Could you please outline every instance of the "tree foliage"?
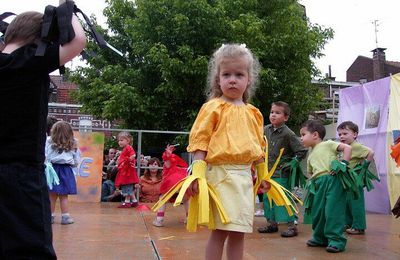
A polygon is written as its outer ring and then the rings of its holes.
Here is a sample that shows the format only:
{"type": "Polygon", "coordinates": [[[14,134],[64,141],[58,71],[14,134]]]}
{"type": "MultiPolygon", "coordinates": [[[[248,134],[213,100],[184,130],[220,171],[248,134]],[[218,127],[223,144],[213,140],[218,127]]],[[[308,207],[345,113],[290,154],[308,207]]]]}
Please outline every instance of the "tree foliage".
{"type": "Polygon", "coordinates": [[[75,71],[74,79],[80,87],[75,96],[88,112],[96,116],[112,120],[122,120],[124,127],[134,129],[181,130],[189,130],[200,107],[205,101],[204,90],[206,83],[208,60],[215,49],[227,42],[245,43],[258,57],[262,66],[260,85],[252,102],[261,109],[267,124],[270,105],[273,101],[281,100],[289,103],[292,109],[291,124],[296,125],[305,119],[309,112],[316,108],[321,98],[319,91],[311,85],[311,78],[319,73],[311,59],[318,58],[325,44],[333,35],[333,31],[310,23],[306,17],[304,8],[294,0],[189,0],[107,0],[108,7],[103,11],[108,20],[108,29],[104,31],[107,41],[125,54],[123,58],[108,50],[101,50],[91,42],[88,49],[97,54],[89,59],[90,66],[75,71]]]}

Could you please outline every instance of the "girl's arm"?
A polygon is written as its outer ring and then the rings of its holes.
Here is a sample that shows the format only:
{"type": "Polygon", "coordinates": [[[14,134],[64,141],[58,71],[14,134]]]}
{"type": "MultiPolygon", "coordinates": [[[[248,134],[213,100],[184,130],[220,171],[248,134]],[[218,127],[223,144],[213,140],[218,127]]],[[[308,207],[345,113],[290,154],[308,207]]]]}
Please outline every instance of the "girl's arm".
{"type": "MultiPolygon", "coordinates": [[[[74,58],[75,57],[79,55],[86,45],[86,37],[85,32],[82,27],[78,19],[74,13],[72,17],[71,23],[75,33],[75,36],[70,42],[66,43],[59,48],[59,53],[60,65],[63,65],[74,58]]],[[[60,5],[67,1],[68,0],[59,0],[59,5],[60,5]]]]}
{"type": "MultiPolygon", "coordinates": [[[[198,194],[198,181],[196,180],[194,180],[190,185],[186,191],[188,196],[192,196],[196,194],[198,194]]],[[[194,157],[193,155],[194,160],[203,160],[206,158],[207,152],[205,151],[200,150],[196,150],[194,153],[194,157]]]]}
{"type": "Polygon", "coordinates": [[[343,153],[343,160],[350,161],[351,157],[351,153],[352,149],[350,145],[342,143],[340,143],[337,149],[338,151],[342,151],[343,153]]]}
{"type": "Polygon", "coordinates": [[[194,153],[194,160],[205,160],[207,153],[206,151],[198,150],[197,149],[194,153]]]}

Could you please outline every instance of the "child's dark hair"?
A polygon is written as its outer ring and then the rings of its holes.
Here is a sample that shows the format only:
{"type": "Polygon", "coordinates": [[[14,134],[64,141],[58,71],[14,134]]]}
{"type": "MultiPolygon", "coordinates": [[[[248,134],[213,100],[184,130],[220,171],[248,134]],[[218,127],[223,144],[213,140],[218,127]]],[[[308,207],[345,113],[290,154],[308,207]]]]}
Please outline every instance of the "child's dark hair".
{"type": "Polygon", "coordinates": [[[274,105],[280,107],[282,107],[284,111],[283,111],[285,115],[286,116],[290,116],[290,109],[289,105],[285,102],[281,101],[275,101],[277,102],[273,102],[271,105],[271,107],[274,105]]]}
{"type": "Polygon", "coordinates": [[[337,130],[343,130],[348,129],[354,132],[354,133],[358,133],[359,131],[358,125],[351,121],[345,121],[338,125],[337,130]]]}
{"type": "Polygon", "coordinates": [[[243,102],[246,103],[249,101],[254,94],[259,78],[259,73],[261,68],[260,64],[258,60],[253,54],[250,49],[247,48],[245,44],[223,44],[220,48],[213,53],[212,57],[209,62],[208,81],[208,86],[206,89],[206,94],[209,100],[213,98],[217,98],[222,96],[222,91],[219,84],[219,80],[220,66],[223,61],[227,59],[238,58],[245,58],[248,63],[248,72],[250,81],[250,85],[248,86],[243,94],[243,102]]]}
{"type": "Polygon", "coordinates": [[[326,130],[324,126],[321,121],[317,120],[308,120],[302,124],[301,128],[305,128],[311,133],[317,132],[318,133],[320,138],[323,140],[326,134],[326,130]]]}

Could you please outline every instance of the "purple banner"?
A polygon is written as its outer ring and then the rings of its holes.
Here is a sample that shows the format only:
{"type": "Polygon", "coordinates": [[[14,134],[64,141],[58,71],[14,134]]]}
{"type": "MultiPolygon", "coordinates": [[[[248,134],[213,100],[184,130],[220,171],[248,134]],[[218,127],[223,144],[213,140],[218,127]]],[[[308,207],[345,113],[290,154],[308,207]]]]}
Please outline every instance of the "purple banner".
{"type": "Polygon", "coordinates": [[[388,119],[388,104],[390,89],[390,76],[376,81],[353,87],[341,89],[339,95],[340,107],[339,109],[338,124],[344,121],[352,121],[359,126],[359,130],[358,141],[374,150],[375,154],[375,162],[377,173],[382,181],[374,183],[375,189],[369,192],[365,191],[366,211],[388,214],[390,213],[390,206],[387,181],[387,144],[386,139],[388,119]]]}

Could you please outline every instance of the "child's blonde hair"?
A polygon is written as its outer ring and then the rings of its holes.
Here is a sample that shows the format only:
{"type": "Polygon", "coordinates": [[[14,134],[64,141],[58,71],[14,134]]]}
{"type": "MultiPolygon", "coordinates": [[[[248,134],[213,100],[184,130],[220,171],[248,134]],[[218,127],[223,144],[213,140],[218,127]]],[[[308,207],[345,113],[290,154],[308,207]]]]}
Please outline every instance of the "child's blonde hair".
{"type": "Polygon", "coordinates": [[[208,86],[206,90],[206,94],[209,100],[215,98],[222,96],[222,91],[218,83],[219,79],[220,65],[224,59],[233,58],[239,58],[243,57],[247,59],[248,63],[248,69],[250,84],[246,89],[243,95],[243,102],[246,103],[251,99],[255,92],[258,81],[258,77],[261,67],[257,59],[249,49],[243,44],[223,44],[219,49],[214,52],[212,57],[209,62],[208,81],[208,86]]]}
{"type": "Polygon", "coordinates": [[[69,123],[68,123],[64,121],[58,121],[52,126],[51,131],[51,135],[52,147],[54,150],[58,150],[60,153],[64,151],[67,152],[77,148],[76,145],[76,141],[75,141],[72,128],[69,123]]]}
{"type": "Polygon", "coordinates": [[[118,135],[118,139],[120,138],[128,140],[129,144],[132,145],[132,135],[131,137],[130,133],[123,131],[125,132],[120,132],[118,135]]]}

